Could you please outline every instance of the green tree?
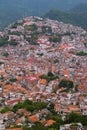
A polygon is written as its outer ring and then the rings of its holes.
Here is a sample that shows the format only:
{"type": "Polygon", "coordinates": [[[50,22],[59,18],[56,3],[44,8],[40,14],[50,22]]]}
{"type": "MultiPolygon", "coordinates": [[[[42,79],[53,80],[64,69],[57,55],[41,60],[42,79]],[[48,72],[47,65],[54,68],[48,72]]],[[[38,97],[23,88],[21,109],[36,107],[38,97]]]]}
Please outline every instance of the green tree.
{"type": "Polygon", "coordinates": [[[75,113],[71,112],[73,113],[69,114],[69,116],[67,116],[67,118],[65,122],[66,123],[79,123],[79,122],[83,124],[84,126],[87,125],[87,115],[82,115],[75,113]]]}
{"type": "Polygon", "coordinates": [[[10,82],[16,82],[18,80],[16,78],[12,78],[11,77],[10,82]]]}
{"type": "Polygon", "coordinates": [[[25,30],[27,30],[30,31],[28,30],[32,31],[36,31],[38,28],[36,24],[31,24],[33,25],[27,25],[25,26],[25,30]]]}
{"type": "Polygon", "coordinates": [[[2,113],[6,113],[7,112],[12,110],[7,106],[5,106],[0,112],[2,113]]]}
{"type": "Polygon", "coordinates": [[[69,80],[61,80],[58,86],[61,88],[62,87],[67,88],[70,89],[68,88],[73,88],[74,86],[73,82],[69,80]]]}
{"type": "Polygon", "coordinates": [[[8,57],[9,55],[7,52],[2,54],[4,55],[2,56],[8,57]]]}
{"type": "Polygon", "coordinates": [[[23,103],[19,102],[18,104],[14,105],[13,109],[11,110],[14,112],[15,112],[19,109],[23,108],[23,103]]]}
{"type": "Polygon", "coordinates": [[[53,43],[60,42],[61,42],[61,36],[57,36],[59,37],[50,37],[49,40],[51,42],[55,42],[53,43]]]}
{"type": "Polygon", "coordinates": [[[1,61],[0,64],[1,65],[5,63],[1,61]]]}
{"type": "Polygon", "coordinates": [[[86,56],[87,54],[87,52],[86,52],[80,51],[82,52],[77,52],[76,55],[81,56],[86,56]]]}
{"type": "Polygon", "coordinates": [[[57,128],[48,128],[48,130],[57,130],[57,128]]]}
{"type": "Polygon", "coordinates": [[[53,76],[55,75],[51,72],[48,72],[48,76],[52,77],[53,76]]]}
{"type": "Polygon", "coordinates": [[[53,80],[55,80],[59,78],[58,76],[53,74],[52,72],[48,72],[48,74],[46,75],[41,75],[40,78],[42,79],[46,79],[48,83],[53,80]]]}

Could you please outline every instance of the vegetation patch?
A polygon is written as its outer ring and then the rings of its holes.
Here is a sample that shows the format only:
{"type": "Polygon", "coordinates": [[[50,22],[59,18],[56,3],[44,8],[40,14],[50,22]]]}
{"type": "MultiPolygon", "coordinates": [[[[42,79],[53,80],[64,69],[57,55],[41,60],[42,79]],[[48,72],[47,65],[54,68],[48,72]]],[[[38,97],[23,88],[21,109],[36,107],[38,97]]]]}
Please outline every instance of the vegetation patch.
{"type": "Polygon", "coordinates": [[[68,88],[73,88],[74,86],[73,82],[69,80],[64,80],[66,79],[62,80],[61,80],[58,86],[61,88],[62,87],[67,88],[70,89],[68,88]]]}
{"type": "Polygon", "coordinates": [[[76,55],[81,56],[87,56],[87,52],[80,51],[82,52],[77,52],[76,55]]]}

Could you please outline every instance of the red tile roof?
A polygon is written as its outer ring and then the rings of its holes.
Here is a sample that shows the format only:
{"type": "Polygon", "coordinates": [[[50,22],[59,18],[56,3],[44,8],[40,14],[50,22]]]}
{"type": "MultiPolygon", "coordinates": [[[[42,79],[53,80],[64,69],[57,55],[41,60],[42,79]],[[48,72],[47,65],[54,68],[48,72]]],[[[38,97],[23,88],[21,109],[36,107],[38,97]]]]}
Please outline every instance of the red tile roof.
{"type": "Polygon", "coordinates": [[[27,76],[26,79],[27,80],[32,83],[35,81],[38,81],[40,79],[36,76],[38,75],[34,75],[34,77],[32,74],[31,76],[27,76]]]}
{"type": "Polygon", "coordinates": [[[22,101],[22,98],[17,98],[13,100],[8,100],[7,103],[7,105],[12,105],[21,101],[22,101]]]}

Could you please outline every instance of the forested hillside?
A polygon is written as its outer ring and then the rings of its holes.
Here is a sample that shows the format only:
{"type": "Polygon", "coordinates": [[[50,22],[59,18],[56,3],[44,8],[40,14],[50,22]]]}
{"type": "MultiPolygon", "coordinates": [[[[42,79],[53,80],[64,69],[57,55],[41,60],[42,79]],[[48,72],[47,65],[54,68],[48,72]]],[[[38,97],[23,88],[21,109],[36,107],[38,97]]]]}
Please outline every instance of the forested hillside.
{"type": "Polygon", "coordinates": [[[80,5],[75,7],[75,8],[72,9],[67,12],[58,10],[52,10],[47,13],[46,13],[44,17],[49,17],[51,19],[55,19],[59,21],[62,21],[66,23],[70,23],[74,25],[80,26],[85,29],[87,30],[87,4],[80,4],[80,5]]]}

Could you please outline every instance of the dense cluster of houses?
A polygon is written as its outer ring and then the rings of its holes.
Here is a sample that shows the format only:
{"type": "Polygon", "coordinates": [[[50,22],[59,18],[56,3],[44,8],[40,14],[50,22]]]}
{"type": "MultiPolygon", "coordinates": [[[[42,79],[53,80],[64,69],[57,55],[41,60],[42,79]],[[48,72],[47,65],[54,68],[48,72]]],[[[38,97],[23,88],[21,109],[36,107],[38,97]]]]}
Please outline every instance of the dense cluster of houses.
{"type": "MultiPolygon", "coordinates": [[[[57,113],[62,114],[62,118],[64,119],[66,114],[73,112],[80,113],[87,116],[87,93],[86,95],[87,89],[87,55],[81,56],[75,54],[78,52],[87,52],[87,47],[83,44],[87,42],[87,32],[80,27],[76,27],[72,25],[48,19],[44,19],[37,17],[29,17],[22,20],[17,21],[17,25],[14,29],[11,24],[5,31],[0,33],[0,38],[8,36],[8,41],[14,41],[18,42],[17,46],[13,46],[9,45],[0,47],[0,105],[2,109],[6,105],[11,107],[18,103],[27,99],[34,101],[39,101],[48,102],[54,103],[54,109],[57,113]],[[58,88],[58,83],[63,79],[73,81],[74,85],[74,88],[68,92],[63,91],[66,88],[58,88]],[[47,75],[49,71],[55,75],[59,76],[59,79],[56,79],[49,82],[45,79],[40,78],[41,75],[47,75]],[[35,35],[35,33],[39,33],[38,34],[36,41],[38,45],[29,44],[28,38],[30,41],[31,34],[35,35]],[[62,41],[58,42],[51,41],[48,39],[54,36],[61,36],[61,40],[62,41]],[[37,30],[32,31],[28,28],[35,24],[37,26],[37,30]],[[42,31],[42,26],[46,29],[44,33],[42,31]],[[47,30],[50,26],[51,30],[49,33],[47,30]],[[6,53],[9,56],[5,56],[6,53]],[[56,91],[54,94],[54,89],[56,91]]],[[[46,115],[49,112],[46,110],[41,111],[33,115],[25,110],[19,110],[18,113],[28,114],[29,119],[34,123],[41,120],[40,118],[43,113],[46,115]]],[[[0,120],[6,119],[10,118],[11,122],[14,122],[15,118],[15,114],[11,112],[8,112],[1,115],[2,119],[0,120]]],[[[16,120],[16,124],[22,124],[25,120],[24,116],[21,118],[16,120]]],[[[55,121],[50,120],[46,121],[45,125],[52,125],[55,121]]],[[[0,122],[1,130],[5,129],[1,121],[0,122]]],[[[45,119],[44,117],[43,123],[45,119]]]]}

